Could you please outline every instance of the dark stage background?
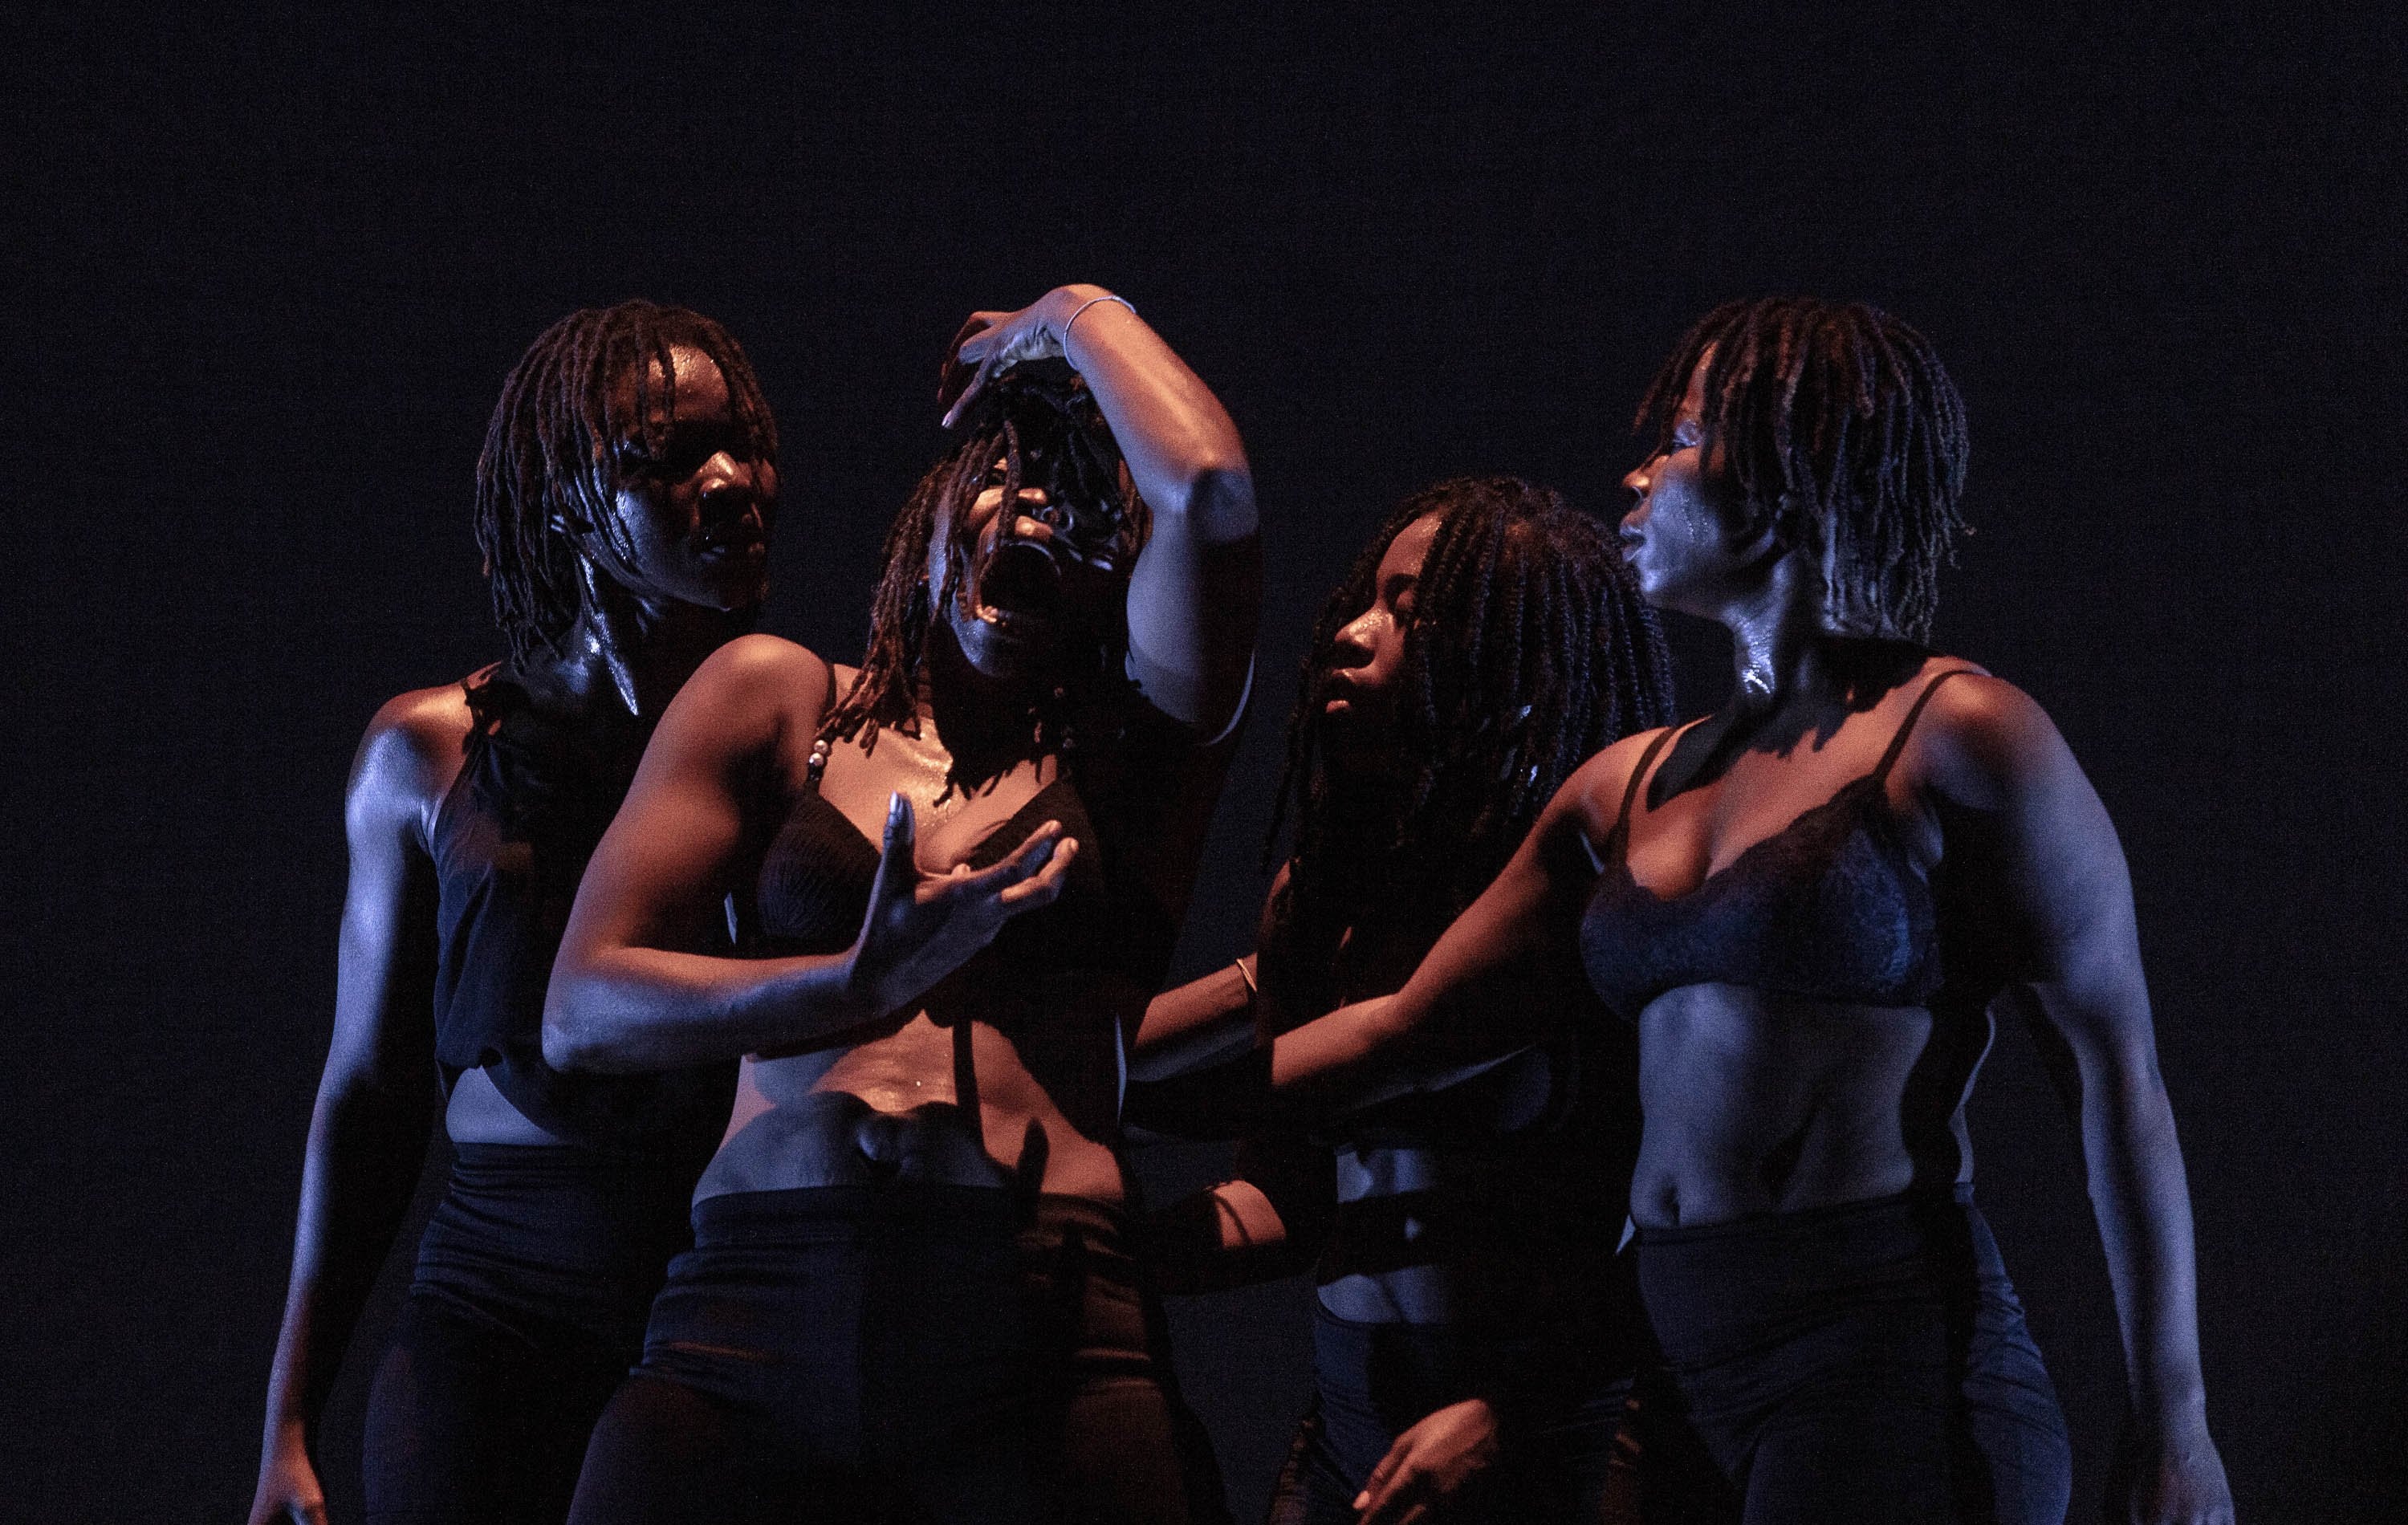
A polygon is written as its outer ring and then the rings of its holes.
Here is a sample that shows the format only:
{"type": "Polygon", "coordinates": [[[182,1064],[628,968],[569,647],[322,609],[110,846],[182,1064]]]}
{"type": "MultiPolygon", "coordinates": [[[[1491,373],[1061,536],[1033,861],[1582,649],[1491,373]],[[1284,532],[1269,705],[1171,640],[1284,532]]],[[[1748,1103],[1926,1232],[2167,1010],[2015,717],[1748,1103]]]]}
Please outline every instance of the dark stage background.
{"type": "MultiPolygon", "coordinates": [[[[1977,535],[1946,593],[1941,639],[2038,695],[2084,756],[2126,836],[2194,1188],[2211,1412],[2246,1521],[2382,1518],[2400,1498],[2408,1331],[2399,782],[2403,543],[2401,29],[2328,18],[1943,22],[1880,4],[1814,25],[1670,9],[1349,22],[1324,9],[1096,15],[910,6],[612,25],[556,7],[535,19],[157,21],[79,10],[5,22],[7,515],[7,990],[4,1406],[10,1518],[230,1521],[249,1500],[307,1115],[329,1021],[346,764],[366,718],[392,692],[456,678],[495,654],[467,524],[471,468],[501,375],[531,337],[567,309],[643,294],[719,315],[749,346],[782,423],[786,503],[768,629],[854,656],[880,531],[935,448],[935,364],[962,314],[1089,279],[1125,293],[1230,403],[1257,467],[1269,552],[1263,700],[1226,799],[1181,964],[1195,972],[1240,951],[1262,887],[1254,861],[1308,613],[1388,504],[1440,474],[1512,469],[1617,512],[1637,391],[1686,321],[1727,295],[1795,289],[1873,298],[1930,332],[1971,398],[1977,535]]],[[[2086,1512],[2114,1432],[2121,1367],[2071,1142],[2021,1038],[2007,1038],[1976,1110],[1985,1195],[2072,1417],[2086,1512]]],[[[1304,1289],[1293,1284],[1177,1307],[1182,1364],[1248,1520],[1304,1394],[1304,1289]]],[[[1724,681],[1713,633],[1683,627],[1685,710],[1711,704],[1724,681]]],[[[326,1442],[337,1500],[355,1500],[356,1370],[326,1442]]],[[[1159,1187],[1210,1174],[1201,1152],[1148,1163],[1159,1187]]]]}

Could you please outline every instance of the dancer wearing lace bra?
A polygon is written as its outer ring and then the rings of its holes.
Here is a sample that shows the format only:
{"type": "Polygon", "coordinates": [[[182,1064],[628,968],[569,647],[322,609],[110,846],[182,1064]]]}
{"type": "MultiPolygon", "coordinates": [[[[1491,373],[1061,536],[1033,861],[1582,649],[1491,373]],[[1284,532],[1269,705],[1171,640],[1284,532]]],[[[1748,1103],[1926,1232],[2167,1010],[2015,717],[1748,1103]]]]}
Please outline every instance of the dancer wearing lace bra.
{"type": "Polygon", "coordinates": [[[549,996],[546,1053],[565,1065],[612,1071],[745,1056],[730,1128],[695,1192],[695,1241],[655,1303],[643,1360],[596,1429],[572,1518],[583,1522],[875,1518],[1187,1521],[1220,1510],[1209,1453],[1172,1392],[1154,1305],[1127,1243],[1118,1118],[1125,1043],[1162,978],[1250,679],[1258,562],[1254,501],[1240,440],[1218,401],[1126,303],[1091,287],[1064,287],[1022,312],[976,314],[958,338],[944,391],[965,430],[895,522],[858,672],[764,637],[728,648],[668,715],[580,890],[549,996]],[[710,929],[732,901],[742,957],[714,955],[710,929]]]}
{"type": "Polygon", "coordinates": [[[1928,342],[1901,323],[1865,306],[1788,299],[1731,304],[1700,322],[1662,370],[1641,416],[1659,432],[1656,452],[1626,480],[1637,500],[1621,524],[1626,554],[1651,602],[1722,623],[1740,669],[1733,699],[1700,723],[1617,743],[1574,773],[1489,891],[1447,932],[1397,998],[1337,1012],[1277,1039],[1267,1066],[1280,1105],[1318,1109],[1495,1051],[1501,1040],[1461,996],[1498,971],[1576,941],[1598,992],[1637,1026],[1643,1128],[1631,1196],[1644,1303],[1692,1417],[1756,1520],[2059,1520],[2068,1503],[2067,1444],[2056,1403],[1971,1194],[1965,1101],[1990,1037],[1993,1006],[2027,1016],[2055,1064],[2078,1129],[2126,1345],[2132,1412],[2130,1518],[2150,1522],[2229,1520],[2230,1497],[2204,1420],[2187,1189],[2155,1049],[2125,863],[2101,803],[2044,712],[2014,686],[1922,647],[1962,487],[1962,404],[1928,342]]]}

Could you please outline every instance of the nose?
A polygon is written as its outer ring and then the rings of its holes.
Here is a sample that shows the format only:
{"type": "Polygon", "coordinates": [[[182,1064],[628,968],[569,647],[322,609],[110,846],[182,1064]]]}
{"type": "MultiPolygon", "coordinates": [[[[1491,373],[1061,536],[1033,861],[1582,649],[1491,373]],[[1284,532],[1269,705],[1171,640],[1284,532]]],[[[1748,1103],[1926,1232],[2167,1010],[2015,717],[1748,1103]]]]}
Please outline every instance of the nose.
{"type": "Polygon", "coordinates": [[[1339,629],[1334,636],[1330,665],[1333,669],[1350,669],[1368,665],[1373,658],[1377,647],[1373,623],[1380,616],[1376,606],[1366,611],[1339,629]]]}
{"type": "Polygon", "coordinates": [[[706,523],[716,523],[764,512],[761,468],[751,460],[740,460],[723,451],[705,463],[698,493],[701,516],[706,523]]]}
{"type": "Polygon", "coordinates": [[[1642,497],[1649,489],[1652,478],[1652,471],[1657,458],[1653,456],[1629,471],[1621,480],[1623,488],[1642,497]]]}

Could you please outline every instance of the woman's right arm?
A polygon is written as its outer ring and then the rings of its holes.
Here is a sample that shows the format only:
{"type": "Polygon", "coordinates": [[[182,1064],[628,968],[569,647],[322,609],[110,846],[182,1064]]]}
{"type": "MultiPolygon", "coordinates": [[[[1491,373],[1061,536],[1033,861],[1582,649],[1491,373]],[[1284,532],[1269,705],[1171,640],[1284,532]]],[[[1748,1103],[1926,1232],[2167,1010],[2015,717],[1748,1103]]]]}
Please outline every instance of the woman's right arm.
{"type": "Polygon", "coordinates": [[[391,1245],[421,1174],[437,1092],[430,1011],[436,959],[436,888],[423,832],[455,764],[466,726],[457,688],[402,696],[380,711],[363,740],[346,793],[350,871],[341,922],[334,1030],[309,1127],[288,1298],[271,1374],[260,1474],[250,1518],[253,1525],[287,1519],[322,1525],[325,1506],[310,1456],[315,1426],[368,1292],[391,1245]]]}
{"type": "Polygon", "coordinates": [[[1414,1090],[1435,1089],[1548,1035],[1564,1017],[1564,1002],[1548,997],[1549,976],[1570,959],[1596,868],[1589,844],[1605,835],[1594,802],[1617,799],[1635,758],[1634,738],[1615,745],[1577,770],[1543,812],[1505,869],[1441,937],[1397,995],[1349,1005],[1279,1036],[1271,1045],[1268,1069],[1274,1117],[1299,1122],[1337,1115],[1414,1090]],[[1500,988],[1511,986],[1517,999],[1495,999],[1500,988]]]}
{"type": "Polygon", "coordinates": [[[640,1073],[815,1043],[902,1009],[987,942],[1011,914],[1053,899],[1075,848],[1045,828],[992,869],[924,876],[915,869],[911,808],[898,794],[891,806],[868,914],[856,942],[843,953],[753,959],[707,956],[725,897],[747,870],[746,806],[775,806],[802,778],[829,679],[820,658],[788,642],[756,635],[730,643],[706,661],[666,712],[620,812],[597,848],[580,885],[548,989],[542,1033],[546,1059],[557,1067],[640,1073]]]}

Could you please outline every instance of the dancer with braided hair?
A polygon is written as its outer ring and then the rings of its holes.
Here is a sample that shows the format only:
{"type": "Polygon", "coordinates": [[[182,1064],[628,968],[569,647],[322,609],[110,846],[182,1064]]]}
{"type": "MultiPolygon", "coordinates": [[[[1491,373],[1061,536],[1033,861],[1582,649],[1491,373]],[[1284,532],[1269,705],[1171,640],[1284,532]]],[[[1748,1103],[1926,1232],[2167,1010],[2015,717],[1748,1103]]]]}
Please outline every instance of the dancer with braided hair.
{"type": "MultiPolygon", "coordinates": [[[[1315,1267],[1315,1398],[1282,1477],[1275,1521],[1349,1523],[1381,1463],[1395,1451],[1396,1504],[1449,1503],[1453,1519],[1598,1519],[1641,1336],[1628,1268],[1615,1254],[1637,1140],[1634,1045],[1608,1021],[1567,1019],[1551,1042],[1472,1080],[1322,1125],[1337,1148],[1284,1133],[1244,1143],[1239,1177],[1168,1210],[1154,1237],[1167,1286],[1191,1292],[1315,1267]]],[[[1349,1000],[1392,991],[1502,867],[1542,808],[1577,767],[1618,738],[1670,719],[1670,667],[1656,620],[1621,563],[1609,527],[1549,490],[1512,477],[1448,481],[1409,496],[1383,525],[1320,614],[1291,724],[1278,813],[1296,806],[1297,840],[1266,904],[1257,957],[1155,999],[1139,1040],[1140,1077],[1208,1056],[1217,1042],[1284,1030],[1349,1000]]],[[[1519,994],[1573,1011],[1594,1004],[1569,956],[1519,994]]],[[[1149,1120],[1143,1085],[1132,1091],[1132,1121],[1149,1120]]]]}
{"type": "Polygon", "coordinates": [[[1621,524],[1627,555],[1651,602],[1719,621],[1733,634],[1739,681],[1731,701],[1699,722],[1625,739],[1576,772],[1490,889],[1448,930],[1397,998],[1345,1009],[1278,1038],[1266,1057],[1272,1096],[1318,1110],[1498,1049],[1513,1035],[1465,1020],[1463,992],[1530,957],[1576,944],[1598,994],[1637,1029],[1643,1131],[1630,1196],[1644,1306],[1692,1419],[1756,1520],[2060,1520],[2068,1505],[2067,1437],[2053,1392],[1972,1196],[1965,1102],[2000,1007],[2029,1020],[2076,1119],[2126,1349],[2131,1409],[2125,1512],[2135,1521],[2229,1522],[2231,1501],[2204,1420],[2187,1189],[2155,1047],[2125,861],[2100,802],[2046,714],[2014,686],[1926,647],[1936,572],[1956,530],[1967,446],[1962,403],[1928,341],[1893,317],[1861,305],[1786,298],[1727,305],[1694,327],[1661,372],[1641,412],[1657,450],[1625,480],[1638,499],[1621,524]]]}
{"type": "Polygon", "coordinates": [[[380,709],[362,743],[346,798],[351,856],[333,1039],[311,1124],[290,1294],[271,1379],[267,1431],[251,1522],[325,1520],[313,1431],[363,1302],[417,1185],[439,1086],[456,1163],[423,1240],[399,1328],[374,1377],[364,1452],[368,1518],[379,1521],[561,1520],[592,1425],[637,1352],[645,1314],[670,1256],[686,1242],[687,1201],[731,1104],[735,1070],[724,1061],[648,1076],[572,1076],[544,1062],[539,1033],[544,985],[577,883],[668,699],[710,653],[745,629],[763,597],[777,488],[773,420],[741,349],[713,322],[686,310],[632,302],[570,314],[541,335],[509,375],[477,469],[476,528],[509,657],[457,684],[404,694],[380,709]]]}
{"type": "Polygon", "coordinates": [[[572,1517],[580,1521],[852,1519],[1186,1521],[1218,1513],[1217,1480],[1170,1388],[1154,1310],[1129,1243],[1118,1116],[1125,1043],[1162,980],[1250,681],[1258,576],[1256,510],[1240,439],[1217,399],[1128,304],[1095,287],[1068,286],[1015,313],[976,313],[956,339],[942,394],[963,434],[924,479],[890,531],[864,665],[848,672],[789,642],[749,637],[709,661],[668,715],[580,893],[548,1000],[546,1052],[570,1067],[640,1070],[746,1056],[732,1124],[696,1194],[695,1250],[678,1259],[655,1307],[642,1361],[596,1429],[572,1517]],[[723,957],[710,930],[732,895],[746,957],[723,957]]]}

